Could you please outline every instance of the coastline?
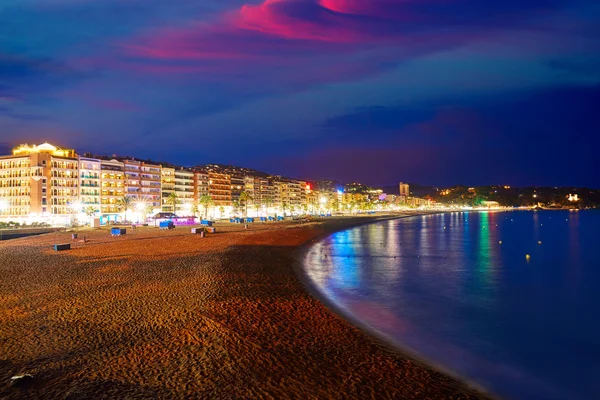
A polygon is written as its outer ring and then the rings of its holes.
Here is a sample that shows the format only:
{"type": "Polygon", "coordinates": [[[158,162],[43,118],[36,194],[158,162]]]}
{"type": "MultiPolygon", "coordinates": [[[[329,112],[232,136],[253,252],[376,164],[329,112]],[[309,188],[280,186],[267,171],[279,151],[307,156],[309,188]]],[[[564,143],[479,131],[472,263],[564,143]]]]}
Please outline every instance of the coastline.
{"type": "Polygon", "coordinates": [[[356,217],[335,219],[323,223],[255,225],[248,232],[235,226],[218,227],[219,233],[201,239],[180,231],[139,230],[123,238],[109,238],[106,231],[90,231],[88,243],[63,254],[49,251],[50,244],[71,235],[58,233],[3,242],[0,246],[0,272],[9,278],[0,283],[0,397],[15,399],[38,397],[75,399],[95,396],[157,398],[421,398],[487,398],[459,381],[419,363],[381,343],[328,310],[325,305],[309,294],[297,273],[294,256],[299,247],[333,232],[383,218],[356,217]],[[6,380],[19,373],[30,373],[35,376],[32,387],[21,390],[10,386],[6,380]]]}
{"type": "Polygon", "coordinates": [[[293,254],[294,261],[293,266],[299,278],[309,293],[323,304],[332,312],[358,328],[381,346],[404,357],[405,357],[427,369],[432,369],[450,377],[465,385],[481,398],[491,399],[497,397],[475,382],[468,381],[458,374],[422,357],[417,353],[404,346],[396,340],[375,329],[368,324],[361,320],[338,304],[332,301],[318,289],[307,273],[304,264],[305,257],[310,251],[313,246],[335,233],[367,224],[376,224],[384,221],[408,218],[412,218],[423,215],[442,214],[446,212],[422,212],[413,214],[368,221],[342,228],[331,230],[310,240],[297,248],[293,254]]]}

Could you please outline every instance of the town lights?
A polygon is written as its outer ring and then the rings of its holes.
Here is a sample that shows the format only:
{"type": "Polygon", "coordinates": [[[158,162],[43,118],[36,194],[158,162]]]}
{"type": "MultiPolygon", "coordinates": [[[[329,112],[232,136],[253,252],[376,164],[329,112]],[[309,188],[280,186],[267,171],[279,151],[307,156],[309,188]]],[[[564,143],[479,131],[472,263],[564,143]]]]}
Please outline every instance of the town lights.
{"type": "Polygon", "coordinates": [[[9,206],[9,205],[8,201],[4,199],[0,199],[0,212],[3,212],[7,210],[9,206]]]}
{"type": "Polygon", "coordinates": [[[328,200],[327,197],[323,196],[322,196],[319,201],[320,201],[320,204],[324,205],[326,204],[328,200]]]}

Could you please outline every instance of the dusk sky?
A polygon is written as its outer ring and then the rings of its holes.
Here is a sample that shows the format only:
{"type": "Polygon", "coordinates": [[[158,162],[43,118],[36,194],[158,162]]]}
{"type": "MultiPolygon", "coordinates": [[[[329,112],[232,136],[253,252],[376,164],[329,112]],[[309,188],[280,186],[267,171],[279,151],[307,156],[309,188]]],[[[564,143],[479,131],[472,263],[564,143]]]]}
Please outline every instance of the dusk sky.
{"type": "Polygon", "coordinates": [[[7,154],[15,144],[48,142],[86,152],[131,155],[182,164],[229,163],[299,178],[328,178],[376,184],[393,184],[402,181],[436,185],[466,184],[569,185],[600,187],[597,156],[600,139],[600,1],[594,0],[161,0],[0,0],[0,154],[7,154]]]}

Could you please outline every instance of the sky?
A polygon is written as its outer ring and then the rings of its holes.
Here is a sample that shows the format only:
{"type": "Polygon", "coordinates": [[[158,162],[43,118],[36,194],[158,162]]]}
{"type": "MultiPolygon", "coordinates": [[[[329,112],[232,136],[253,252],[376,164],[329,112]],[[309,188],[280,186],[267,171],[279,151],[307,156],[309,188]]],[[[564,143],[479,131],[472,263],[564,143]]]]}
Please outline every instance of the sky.
{"type": "Polygon", "coordinates": [[[0,153],[7,154],[15,144],[48,142],[82,152],[129,155],[190,166],[208,163],[234,164],[297,178],[332,179],[387,186],[402,181],[441,186],[496,184],[600,187],[596,156],[600,143],[600,2],[593,0],[168,0],[1,0],[0,5],[0,153]]]}

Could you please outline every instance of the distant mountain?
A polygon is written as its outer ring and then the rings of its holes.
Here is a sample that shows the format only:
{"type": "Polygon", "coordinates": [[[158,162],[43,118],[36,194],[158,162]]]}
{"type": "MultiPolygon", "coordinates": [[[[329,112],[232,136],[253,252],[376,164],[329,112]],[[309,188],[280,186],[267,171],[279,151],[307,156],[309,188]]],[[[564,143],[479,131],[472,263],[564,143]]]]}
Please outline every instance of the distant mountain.
{"type": "Polygon", "coordinates": [[[232,174],[248,175],[266,178],[272,175],[265,172],[256,170],[251,168],[242,167],[230,165],[218,164],[205,164],[193,167],[193,169],[198,169],[209,170],[217,172],[232,174]]]}

